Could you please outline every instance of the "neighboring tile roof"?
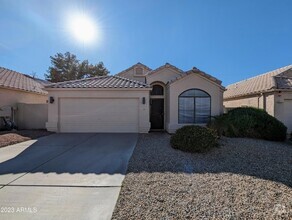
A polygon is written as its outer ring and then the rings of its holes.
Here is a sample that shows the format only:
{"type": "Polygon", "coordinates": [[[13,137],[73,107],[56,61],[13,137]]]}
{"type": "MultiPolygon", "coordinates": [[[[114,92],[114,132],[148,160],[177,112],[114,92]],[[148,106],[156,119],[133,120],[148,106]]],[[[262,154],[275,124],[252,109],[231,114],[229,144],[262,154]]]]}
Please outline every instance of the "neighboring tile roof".
{"type": "MultiPolygon", "coordinates": [[[[145,65],[139,62],[136,64],[135,64],[132,66],[124,70],[117,74],[115,75],[121,76],[125,73],[132,69],[136,67],[142,67],[148,71],[152,71],[152,69],[145,65]]],[[[147,74],[148,73],[144,74],[147,75],[147,74]]]]}
{"type": "Polygon", "coordinates": [[[161,70],[161,69],[168,68],[172,69],[180,73],[180,74],[184,74],[184,71],[183,71],[175,66],[169,63],[165,63],[165,65],[163,65],[154,70],[152,70],[152,71],[148,73],[148,77],[149,76],[161,70]]]}
{"type": "Polygon", "coordinates": [[[200,70],[195,67],[193,67],[193,69],[186,72],[182,75],[179,76],[175,79],[169,82],[170,84],[176,82],[176,81],[181,79],[193,73],[197,74],[204,77],[205,78],[210,79],[208,80],[212,81],[217,84],[223,89],[226,89],[220,84],[223,82],[218,79],[200,70]]]}
{"type": "Polygon", "coordinates": [[[47,91],[43,90],[44,86],[40,83],[33,79],[33,78],[15,71],[1,67],[0,68],[0,87],[5,88],[20,90],[35,93],[47,95],[47,91]]]}
{"type": "Polygon", "coordinates": [[[246,95],[255,94],[267,91],[274,89],[291,89],[292,81],[292,77],[288,76],[285,76],[284,72],[288,71],[288,70],[292,69],[292,65],[290,65],[283,67],[263,74],[244,80],[230,85],[225,88],[227,89],[224,93],[224,99],[238,97],[246,95]]]}
{"type": "Polygon", "coordinates": [[[61,82],[52,84],[45,86],[47,88],[125,88],[129,89],[134,88],[149,88],[151,87],[147,84],[143,83],[142,82],[114,75],[112,76],[105,76],[95,77],[78,80],[61,82]]]}

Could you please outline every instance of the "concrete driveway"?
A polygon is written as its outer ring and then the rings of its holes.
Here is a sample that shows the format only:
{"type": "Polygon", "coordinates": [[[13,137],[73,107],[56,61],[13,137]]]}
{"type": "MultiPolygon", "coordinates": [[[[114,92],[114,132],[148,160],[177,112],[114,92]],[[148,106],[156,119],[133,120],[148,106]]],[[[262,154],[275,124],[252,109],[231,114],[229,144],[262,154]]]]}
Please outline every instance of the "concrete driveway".
{"type": "Polygon", "coordinates": [[[119,194],[121,185],[127,169],[127,165],[137,141],[138,134],[56,134],[10,146],[4,148],[0,148],[0,219],[110,219],[119,194]]]}

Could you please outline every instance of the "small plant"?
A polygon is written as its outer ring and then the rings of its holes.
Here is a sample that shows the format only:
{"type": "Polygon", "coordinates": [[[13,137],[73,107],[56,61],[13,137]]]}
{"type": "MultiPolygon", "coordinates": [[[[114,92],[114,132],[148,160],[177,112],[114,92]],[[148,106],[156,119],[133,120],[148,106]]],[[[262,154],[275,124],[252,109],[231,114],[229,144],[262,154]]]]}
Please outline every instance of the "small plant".
{"type": "Polygon", "coordinates": [[[173,135],[172,136],[170,141],[173,148],[188,152],[205,152],[209,150],[214,147],[218,146],[217,140],[217,136],[215,135],[213,131],[207,128],[199,126],[195,126],[191,125],[192,126],[185,126],[177,130],[175,134],[173,135]]]}

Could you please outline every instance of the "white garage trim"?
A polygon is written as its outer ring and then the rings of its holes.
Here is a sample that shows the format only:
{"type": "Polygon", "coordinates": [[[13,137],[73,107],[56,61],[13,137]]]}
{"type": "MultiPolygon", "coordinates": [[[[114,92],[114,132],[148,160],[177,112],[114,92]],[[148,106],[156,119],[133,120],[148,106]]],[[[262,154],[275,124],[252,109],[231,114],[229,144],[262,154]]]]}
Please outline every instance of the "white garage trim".
{"type": "Polygon", "coordinates": [[[50,84],[46,88],[49,93],[48,118],[46,125],[47,130],[55,132],[133,132],[146,133],[150,130],[149,113],[149,100],[150,86],[142,82],[117,76],[102,76],[50,84]]]}

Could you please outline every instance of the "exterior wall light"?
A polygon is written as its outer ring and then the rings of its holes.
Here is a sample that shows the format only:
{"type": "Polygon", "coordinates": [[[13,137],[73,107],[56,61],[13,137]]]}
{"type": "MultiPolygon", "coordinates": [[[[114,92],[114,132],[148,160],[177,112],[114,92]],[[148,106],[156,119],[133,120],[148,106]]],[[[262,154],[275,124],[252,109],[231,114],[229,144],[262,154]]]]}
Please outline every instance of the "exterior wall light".
{"type": "Polygon", "coordinates": [[[50,96],[49,101],[51,104],[54,103],[55,99],[54,101],[54,97],[50,96]]]}
{"type": "Polygon", "coordinates": [[[144,104],[146,104],[146,98],[144,96],[142,99],[142,104],[146,105],[144,104]]]}

